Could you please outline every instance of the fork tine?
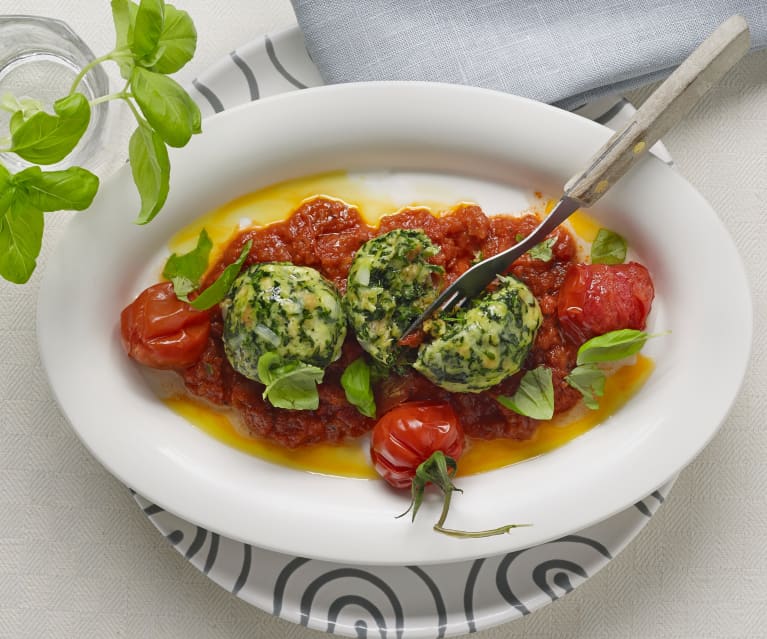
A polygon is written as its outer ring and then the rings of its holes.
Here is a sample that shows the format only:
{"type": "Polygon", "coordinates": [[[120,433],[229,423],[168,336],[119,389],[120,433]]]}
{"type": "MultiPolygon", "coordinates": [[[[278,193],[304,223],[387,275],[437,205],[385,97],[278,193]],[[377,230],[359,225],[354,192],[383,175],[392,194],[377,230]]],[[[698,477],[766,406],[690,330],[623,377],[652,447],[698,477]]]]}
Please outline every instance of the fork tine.
{"type": "Polygon", "coordinates": [[[445,302],[438,307],[441,312],[446,312],[456,307],[460,307],[467,299],[461,290],[456,289],[446,302],[445,302]]]}

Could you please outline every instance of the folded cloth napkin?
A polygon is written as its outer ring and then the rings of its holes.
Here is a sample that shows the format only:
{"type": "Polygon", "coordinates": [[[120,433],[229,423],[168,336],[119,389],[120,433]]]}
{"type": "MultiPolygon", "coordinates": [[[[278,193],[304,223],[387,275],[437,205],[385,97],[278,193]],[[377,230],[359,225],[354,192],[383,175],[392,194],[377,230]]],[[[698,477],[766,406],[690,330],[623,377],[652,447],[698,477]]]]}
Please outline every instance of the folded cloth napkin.
{"type": "Polygon", "coordinates": [[[383,80],[423,80],[473,85],[505,91],[572,109],[601,96],[618,93],[664,77],[690,53],[712,30],[732,14],[740,13],[749,23],[753,48],[767,47],[767,0],[292,0],[309,52],[326,83],[383,80]]]}

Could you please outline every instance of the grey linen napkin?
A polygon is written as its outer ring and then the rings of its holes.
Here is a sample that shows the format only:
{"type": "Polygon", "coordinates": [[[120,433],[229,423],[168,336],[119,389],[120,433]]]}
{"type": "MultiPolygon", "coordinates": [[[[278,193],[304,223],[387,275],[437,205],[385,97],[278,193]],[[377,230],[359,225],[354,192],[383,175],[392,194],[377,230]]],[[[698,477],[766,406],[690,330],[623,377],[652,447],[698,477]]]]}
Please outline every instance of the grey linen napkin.
{"type": "Polygon", "coordinates": [[[717,25],[736,12],[745,17],[750,26],[753,49],[767,46],[767,0],[296,0],[292,0],[309,52],[326,83],[384,80],[423,80],[473,85],[505,91],[572,109],[603,95],[615,94],[664,77],[690,53],[717,25]]]}

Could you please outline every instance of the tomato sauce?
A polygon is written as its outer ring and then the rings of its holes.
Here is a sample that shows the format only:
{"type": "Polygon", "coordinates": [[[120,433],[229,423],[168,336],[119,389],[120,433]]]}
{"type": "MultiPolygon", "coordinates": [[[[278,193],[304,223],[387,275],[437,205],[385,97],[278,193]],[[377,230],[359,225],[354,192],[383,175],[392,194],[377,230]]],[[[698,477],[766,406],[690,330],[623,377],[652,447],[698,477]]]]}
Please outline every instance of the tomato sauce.
{"type": "MultiPolygon", "coordinates": [[[[444,267],[449,284],[477,260],[489,257],[515,244],[539,224],[537,215],[487,217],[477,205],[463,204],[438,217],[425,208],[409,208],[383,218],[376,228],[365,223],[357,208],[342,201],[318,196],[303,202],[286,220],[240,232],[229,242],[206,277],[204,286],[213,281],[226,265],[236,260],[247,241],[253,242],[245,264],[280,260],[316,268],[344,293],[348,271],[355,252],[367,239],[396,228],[422,229],[441,250],[431,261],[444,267]]],[[[263,386],[236,373],[225,358],[221,341],[222,320],[219,313],[214,313],[207,347],[196,364],[180,372],[190,393],[237,412],[246,433],[292,448],[323,442],[338,442],[367,433],[376,424],[347,402],[339,379],[346,366],[363,353],[352,334],[347,337],[341,358],[329,366],[319,390],[320,402],[317,411],[296,411],[274,408],[262,399],[263,386]]],[[[544,319],[523,370],[541,365],[551,368],[554,383],[555,415],[569,409],[579,401],[582,395],[563,380],[575,365],[577,345],[562,336],[557,318],[557,297],[569,267],[576,259],[576,240],[561,227],[551,234],[552,260],[542,261],[525,254],[508,271],[527,284],[539,301],[544,319]]],[[[450,393],[434,385],[414,371],[402,376],[391,376],[375,388],[379,416],[402,401],[439,399],[450,401],[468,437],[479,439],[505,438],[524,441],[534,435],[539,422],[504,408],[494,399],[499,395],[513,395],[524,371],[479,394],[450,393]]]]}

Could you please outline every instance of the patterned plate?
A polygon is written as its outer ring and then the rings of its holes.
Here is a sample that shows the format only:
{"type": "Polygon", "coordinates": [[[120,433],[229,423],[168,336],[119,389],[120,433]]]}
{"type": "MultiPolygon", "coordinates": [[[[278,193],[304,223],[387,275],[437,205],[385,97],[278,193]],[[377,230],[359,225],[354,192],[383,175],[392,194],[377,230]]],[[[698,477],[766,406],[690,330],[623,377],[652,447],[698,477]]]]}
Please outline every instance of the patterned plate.
{"type": "Polygon", "coordinates": [[[183,556],[213,581],[249,603],[286,620],[318,630],[353,637],[379,636],[406,639],[441,637],[484,630],[528,614],[565,595],[601,569],[623,549],[648,522],[672,487],[673,480],[630,508],[579,533],[521,551],[470,561],[424,566],[348,566],[272,552],[228,539],[182,520],[136,494],[135,498],[151,521],[183,556]]]}
{"type": "MultiPolygon", "coordinates": [[[[348,566],[272,552],[235,541],[186,522],[134,493],[135,499],[151,521],[182,555],[212,580],[249,603],[289,621],[323,631],[353,637],[379,636],[401,639],[441,637],[483,630],[528,614],[568,593],[602,568],[640,532],[663,502],[675,479],[630,508],[579,533],[521,551],[478,560],[425,566],[348,566]]],[[[308,56],[298,28],[262,37],[235,50],[192,83],[190,89],[205,117],[262,97],[323,84],[320,74],[308,56]]],[[[581,106],[576,112],[615,129],[622,124],[635,109],[625,100],[612,98],[581,106]]],[[[670,165],[672,160],[660,143],[652,150],[670,165]]]]}

